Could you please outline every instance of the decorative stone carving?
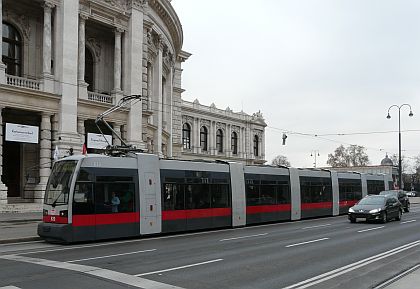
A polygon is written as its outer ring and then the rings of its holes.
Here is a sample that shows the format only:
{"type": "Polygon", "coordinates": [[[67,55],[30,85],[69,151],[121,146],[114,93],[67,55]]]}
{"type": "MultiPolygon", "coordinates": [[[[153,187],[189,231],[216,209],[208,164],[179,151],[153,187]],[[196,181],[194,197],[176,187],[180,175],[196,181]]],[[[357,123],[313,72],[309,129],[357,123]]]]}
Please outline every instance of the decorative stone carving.
{"type": "Polygon", "coordinates": [[[239,135],[241,128],[238,126],[233,125],[231,126],[232,132],[235,132],[239,135]]]}
{"type": "Polygon", "coordinates": [[[225,123],[217,122],[216,123],[216,129],[221,129],[225,131],[226,129],[226,124],[225,123]]]}
{"type": "Polygon", "coordinates": [[[205,119],[201,119],[200,122],[200,127],[202,126],[206,126],[208,129],[210,126],[210,121],[205,119]]]}
{"type": "Polygon", "coordinates": [[[8,10],[4,10],[3,13],[3,20],[10,22],[16,25],[21,31],[23,35],[27,42],[29,40],[31,32],[31,27],[29,21],[25,15],[19,15],[17,14],[13,11],[8,10]]]}
{"type": "Polygon", "coordinates": [[[127,4],[126,0],[105,0],[103,1],[114,7],[123,11],[127,11],[127,4]]]}
{"type": "Polygon", "coordinates": [[[261,111],[259,111],[255,113],[254,112],[252,116],[253,120],[259,120],[264,121],[263,115],[262,115],[261,111]]]}
{"type": "Polygon", "coordinates": [[[192,118],[194,117],[189,116],[185,116],[185,114],[182,118],[183,123],[187,123],[191,125],[192,125],[194,119],[192,118]]]}
{"type": "Polygon", "coordinates": [[[93,51],[96,59],[99,63],[102,49],[102,44],[95,38],[92,37],[87,39],[87,43],[89,44],[92,49],[93,47],[93,51]]]}

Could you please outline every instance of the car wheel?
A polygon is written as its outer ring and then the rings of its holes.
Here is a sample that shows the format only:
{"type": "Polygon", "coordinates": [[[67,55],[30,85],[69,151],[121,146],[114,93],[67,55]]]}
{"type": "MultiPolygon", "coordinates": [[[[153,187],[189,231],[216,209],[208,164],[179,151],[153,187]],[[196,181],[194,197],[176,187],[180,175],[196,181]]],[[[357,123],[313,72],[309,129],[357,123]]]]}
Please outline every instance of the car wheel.
{"type": "Polygon", "coordinates": [[[404,210],[405,212],[409,212],[410,210],[410,204],[409,202],[404,210]]]}
{"type": "Polygon", "coordinates": [[[397,221],[400,221],[401,220],[402,212],[401,210],[398,210],[398,216],[396,218],[397,221]]]}
{"type": "Polygon", "coordinates": [[[387,213],[385,212],[383,212],[381,221],[382,223],[386,223],[388,219],[387,217],[387,213]]]}
{"type": "Polygon", "coordinates": [[[356,219],[354,218],[349,218],[350,222],[352,223],[356,223],[356,219]]]}

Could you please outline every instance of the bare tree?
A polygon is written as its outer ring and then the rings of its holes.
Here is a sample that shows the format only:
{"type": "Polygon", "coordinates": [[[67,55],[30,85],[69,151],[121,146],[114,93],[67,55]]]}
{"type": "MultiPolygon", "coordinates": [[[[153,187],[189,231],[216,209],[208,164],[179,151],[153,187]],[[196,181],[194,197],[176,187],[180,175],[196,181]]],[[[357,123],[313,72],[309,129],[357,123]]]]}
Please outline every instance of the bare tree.
{"type": "Polygon", "coordinates": [[[333,167],[341,167],[360,166],[364,166],[369,164],[369,158],[365,151],[365,147],[356,145],[351,145],[346,148],[341,144],[338,148],[336,148],[333,154],[328,154],[327,164],[333,167]]]}
{"type": "Polygon", "coordinates": [[[286,156],[280,155],[278,155],[272,160],[271,165],[278,166],[278,167],[283,166],[290,167],[291,165],[286,156]]]}
{"type": "MultiPolygon", "coordinates": [[[[405,174],[409,169],[409,163],[404,155],[401,156],[402,166],[402,173],[405,174]]],[[[395,154],[390,157],[393,163],[393,165],[398,167],[399,165],[399,159],[397,154],[395,154]]]]}

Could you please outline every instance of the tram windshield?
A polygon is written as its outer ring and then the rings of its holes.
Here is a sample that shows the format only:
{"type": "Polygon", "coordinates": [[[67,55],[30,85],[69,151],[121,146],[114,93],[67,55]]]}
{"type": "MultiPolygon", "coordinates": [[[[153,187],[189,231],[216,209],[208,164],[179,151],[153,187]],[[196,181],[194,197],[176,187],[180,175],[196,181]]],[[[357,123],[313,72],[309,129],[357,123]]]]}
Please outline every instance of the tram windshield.
{"type": "Polygon", "coordinates": [[[70,161],[61,161],[54,164],[49,180],[45,194],[44,203],[46,204],[56,206],[54,205],[60,204],[58,205],[68,204],[70,188],[73,174],[77,165],[77,161],[74,160],[70,161]]]}

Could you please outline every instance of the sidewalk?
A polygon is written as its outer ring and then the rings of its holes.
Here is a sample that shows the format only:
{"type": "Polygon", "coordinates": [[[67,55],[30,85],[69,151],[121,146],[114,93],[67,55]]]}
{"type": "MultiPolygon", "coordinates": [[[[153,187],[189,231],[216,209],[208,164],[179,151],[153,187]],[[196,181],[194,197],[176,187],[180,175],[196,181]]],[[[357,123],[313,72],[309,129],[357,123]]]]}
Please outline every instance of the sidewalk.
{"type": "Polygon", "coordinates": [[[29,241],[38,240],[40,239],[37,233],[37,225],[42,219],[42,213],[0,213],[0,244],[9,243],[29,241]]]}

